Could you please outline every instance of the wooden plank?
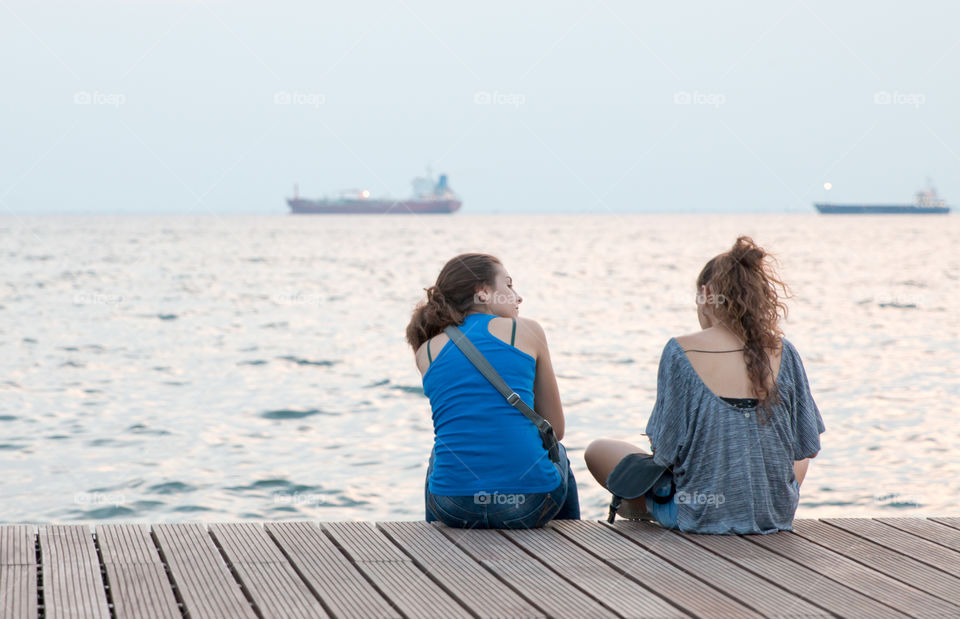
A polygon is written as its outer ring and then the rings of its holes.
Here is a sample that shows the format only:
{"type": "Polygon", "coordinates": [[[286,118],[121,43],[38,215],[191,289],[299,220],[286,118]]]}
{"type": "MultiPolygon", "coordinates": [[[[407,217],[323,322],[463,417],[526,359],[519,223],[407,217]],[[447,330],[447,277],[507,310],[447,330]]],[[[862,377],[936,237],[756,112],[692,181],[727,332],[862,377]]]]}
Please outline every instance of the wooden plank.
{"type": "Polygon", "coordinates": [[[35,547],[36,537],[33,526],[29,525],[0,525],[0,566],[27,565],[36,565],[36,551],[35,547]]]}
{"type": "Polygon", "coordinates": [[[280,522],[265,524],[268,533],[316,596],[320,598],[334,616],[355,619],[370,617],[393,618],[401,616],[366,579],[363,575],[333,543],[316,523],[306,522],[280,522]]]}
{"type": "MultiPolygon", "coordinates": [[[[829,548],[892,578],[915,588],[929,593],[954,604],[949,610],[960,617],[960,580],[924,563],[824,522],[803,520],[793,522],[796,534],[822,546],[829,548]]],[[[894,597],[901,600],[907,596],[907,590],[894,597]]],[[[914,594],[915,605],[922,603],[921,598],[914,594]]],[[[886,528],[896,533],[897,531],[876,522],[876,526],[886,528]]],[[[927,601],[927,606],[932,612],[935,606],[927,601]]],[[[936,606],[943,612],[943,603],[936,606]]],[[[941,548],[928,542],[924,542],[935,548],[941,548]]],[[[912,604],[911,608],[919,608],[912,604]]],[[[887,590],[893,588],[888,585],[887,590]]]]}
{"type": "Polygon", "coordinates": [[[446,590],[479,617],[543,617],[544,615],[455,545],[434,526],[426,522],[409,522],[379,522],[378,527],[417,564],[419,568],[428,574],[446,590]]]}
{"type": "Polygon", "coordinates": [[[0,565],[0,618],[7,619],[32,619],[38,616],[37,565],[0,565]]]}
{"type": "MultiPolygon", "coordinates": [[[[816,597],[820,605],[825,606],[839,616],[856,618],[865,617],[887,618],[892,617],[902,617],[906,615],[855,590],[820,572],[822,565],[809,565],[789,552],[782,556],[767,548],[768,545],[785,546],[790,543],[796,545],[800,542],[799,551],[803,550],[803,540],[794,536],[768,535],[742,536],[712,535],[701,535],[682,533],[683,538],[726,558],[758,576],[787,587],[793,591],[816,597]]],[[[837,563],[849,565],[851,561],[844,561],[842,556],[836,555],[837,563]]],[[[861,568],[857,567],[851,574],[855,574],[861,568]]]]}
{"type": "Polygon", "coordinates": [[[442,533],[475,560],[479,562],[503,581],[508,583],[521,595],[549,616],[568,617],[612,617],[616,614],[561,577],[543,563],[527,553],[495,529],[475,529],[471,530],[457,529],[434,525],[442,533]]]}
{"type": "Polygon", "coordinates": [[[128,617],[150,617],[179,619],[182,615],[163,564],[147,527],[140,525],[98,525],[95,530],[117,619],[128,617]]]}
{"type": "Polygon", "coordinates": [[[284,617],[327,617],[328,613],[299,576],[296,571],[270,537],[258,523],[211,524],[210,532],[227,557],[263,618],[284,617]]]}
{"type": "Polygon", "coordinates": [[[85,525],[53,525],[40,527],[39,540],[43,570],[44,600],[45,618],[52,619],[75,617],[109,619],[110,613],[95,544],[89,527],[85,525]]]}
{"type": "Polygon", "coordinates": [[[192,523],[179,524],[162,524],[153,526],[153,533],[184,606],[184,610],[192,619],[232,617],[245,617],[254,619],[256,615],[203,525],[192,523]]]}
{"type": "MultiPolygon", "coordinates": [[[[916,559],[952,575],[960,573],[960,553],[872,519],[861,518],[857,519],[844,518],[834,519],[821,519],[821,521],[862,537],[876,544],[916,559]]],[[[956,580],[958,595],[960,597],[960,580],[956,580]]],[[[948,531],[952,530],[932,522],[931,526],[938,526],[948,531]]]]}
{"type": "Polygon", "coordinates": [[[549,525],[578,544],[615,567],[619,571],[648,587],[688,613],[695,615],[741,617],[755,617],[760,616],[740,602],[709,586],[693,575],[686,573],[634,542],[635,538],[670,534],[659,526],[650,524],[645,527],[638,527],[641,523],[622,521],[612,526],[605,523],[583,521],[578,523],[557,521],[549,525]]]}
{"type": "MultiPolygon", "coordinates": [[[[807,617],[832,616],[828,610],[815,606],[816,599],[805,599],[779,584],[771,582],[752,573],[716,554],[652,523],[624,521],[612,527],[619,533],[682,570],[685,576],[689,574],[763,615],[784,617],[801,616],[807,617]]],[[[570,531],[571,538],[586,537],[582,531],[570,531]]],[[[675,600],[683,600],[687,597],[686,593],[675,594],[675,600]]]]}
{"type": "Polygon", "coordinates": [[[467,617],[471,616],[462,606],[425,574],[379,530],[368,522],[329,522],[320,524],[341,550],[349,556],[368,579],[396,608],[406,615],[422,617],[467,617]]]}
{"type": "Polygon", "coordinates": [[[940,523],[925,518],[878,518],[877,521],[904,531],[954,550],[960,552],[960,531],[940,523]]]}
{"type": "Polygon", "coordinates": [[[960,517],[935,517],[929,519],[933,521],[954,528],[960,529],[960,517]]]}
{"type": "MultiPolygon", "coordinates": [[[[840,544],[819,544],[801,535],[793,534],[777,539],[765,539],[769,536],[751,536],[750,540],[797,562],[807,566],[869,597],[907,614],[913,615],[920,608],[926,613],[951,613],[956,610],[948,603],[915,588],[857,561],[848,555],[844,546],[840,544]]],[[[806,523],[815,521],[794,520],[794,529],[803,529],[806,523]]]]}
{"type": "Polygon", "coordinates": [[[7,617],[132,617],[321,617],[612,616],[848,616],[853,617],[960,616],[960,518],[839,519],[794,520],[795,533],[743,536],[689,535],[668,531],[651,524],[624,521],[613,526],[591,521],[554,521],[545,528],[530,530],[462,530],[424,522],[342,523],[291,522],[215,524],[155,525],[153,535],[142,525],[99,525],[94,536],[86,525],[41,526],[37,536],[32,525],[0,525],[0,619],[7,617]],[[38,602],[38,574],[43,577],[43,599],[38,602]],[[38,566],[36,546],[39,542],[42,567],[38,566]]]}
{"type": "Polygon", "coordinates": [[[37,566],[35,545],[36,535],[31,525],[0,525],[0,618],[32,618],[38,615],[37,566]]]}
{"type": "MultiPolygon", "coordinates": [[[[647,615],[681,617],[687,614],[652,591],[644,576],[635,576],[634,569],[618,569],[581,547],[552,527],[539,529],[504,531],[502,533],[531,555],[535,557],[603,605],[623,616],[630,616],[641,610],[647,615]]],[[[583,521],[564,521],[568,524],[575,522],[578,528],[595,524],[583,521]]],[[[643,554],[643,549],[635,548],[637,554],[643,554]]]]}

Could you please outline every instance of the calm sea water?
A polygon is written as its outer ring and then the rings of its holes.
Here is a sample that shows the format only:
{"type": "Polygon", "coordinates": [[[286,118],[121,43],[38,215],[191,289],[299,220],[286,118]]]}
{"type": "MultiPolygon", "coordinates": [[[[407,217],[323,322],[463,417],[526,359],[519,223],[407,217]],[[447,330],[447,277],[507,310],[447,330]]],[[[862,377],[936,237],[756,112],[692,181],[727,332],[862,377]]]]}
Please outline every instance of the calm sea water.
{"type": "Polygon", "coordinates": [[[658,357],[668,337],[697,329],[692,283],[703,262],[746,232],[777,255],[794,294],[784,331],[802,354],[827,430],[802,490],[798,516],[960,514],[960,292],[960,217],[783,215],[463,215],[447,217],[323,217],[105,216],[0,217],[0,247],[3,257],[0,333],[0,522],[38,522],[95,520],[162,521],[305,518],[386,520],[423,518],[423,481],[433,436],[429,408],[403,334],[412,308],[448,258],[463,251],[487,251],[502,257],[524,299],[520,313],[540,320],[548,335],[567,419],[566,439],[577,478],[584,518],[602,518],[608,496],[588,475],[581,454],[590,440],[606,435],[647,445],[642,432],[654,401],[658,357]]]}

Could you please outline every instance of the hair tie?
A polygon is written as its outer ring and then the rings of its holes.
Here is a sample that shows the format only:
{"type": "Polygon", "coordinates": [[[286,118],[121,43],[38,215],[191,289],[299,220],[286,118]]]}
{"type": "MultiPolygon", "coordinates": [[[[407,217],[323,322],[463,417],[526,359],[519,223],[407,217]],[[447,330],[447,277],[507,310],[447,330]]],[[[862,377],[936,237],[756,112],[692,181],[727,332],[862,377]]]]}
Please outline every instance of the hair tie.
{"type": "Polygon", "coordinates": [[[428,301],[433,302],[441,302],[446,299],[443,294],[437,286],[431,286],[430,288],[426,288],[427,297],[428,301]]]}

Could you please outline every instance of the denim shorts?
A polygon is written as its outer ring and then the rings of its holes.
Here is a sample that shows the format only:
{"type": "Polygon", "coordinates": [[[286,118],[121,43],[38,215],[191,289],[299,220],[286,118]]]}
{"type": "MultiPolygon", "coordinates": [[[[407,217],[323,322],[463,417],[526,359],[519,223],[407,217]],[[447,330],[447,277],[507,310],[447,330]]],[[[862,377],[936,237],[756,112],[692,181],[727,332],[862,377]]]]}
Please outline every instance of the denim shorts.
{"type": "Polygon", "coordinates": [[[560,463],[554,463],[561,475],[561,482],[557,488],[549,492],[535,493],[511,493],[481,492],[466,496],[453,496],[435,495],[429,491],[429,478],[433,468],[433,453],[428,467],[425,491],[426,522],[440,521],[453,528],[489,528],[522,529],[543,527],[551,519],[580,519],[577,485],[563,445],[559,445],[560,463]]]}
{"type": "Polygon", "coordinates": [[[655,496],[668,496],[673,480],[671,475],[664,475],[645,495],[646,504],[647,510],[654,519],[664,527],[670,529],[676,529],[678,518],[678,506],[675,493],[669,502],[661,504],[656,502],[653,498],[655,496]]]}

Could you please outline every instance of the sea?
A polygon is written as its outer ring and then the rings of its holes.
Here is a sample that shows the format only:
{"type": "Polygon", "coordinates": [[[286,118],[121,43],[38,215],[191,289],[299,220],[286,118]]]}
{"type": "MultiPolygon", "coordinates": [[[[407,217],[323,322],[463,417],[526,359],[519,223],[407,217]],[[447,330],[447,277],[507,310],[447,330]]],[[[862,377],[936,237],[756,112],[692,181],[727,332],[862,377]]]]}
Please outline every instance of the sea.
{"type": "Polygon", "coordinates": [[[566,416],[565,443],[576,475],[583,518],[602,519],[610,496],[586,471],[583,450],[596,437],[620,438],[648,448],[644,427],[655,400],[658,358],[669,337],[697,330],[694,281],[703,263],[745,233],[774,254],[792,294],[783,330],[800,353],[827,430],[801,490],[797,517],[960,515],[960,216],[825,216],[814,214],[462,214],[450,216],[340,216],[94,215],[0,216],[0,523],[157,522],[305,519],[334,520],[415,520],[424,518],[424,478],[433,438],[430,408],[404,334],[411,312],[448,258],[466,251],[490,252],[502,259],[523,299],[520,312],[544,325],[566,416]]]}

